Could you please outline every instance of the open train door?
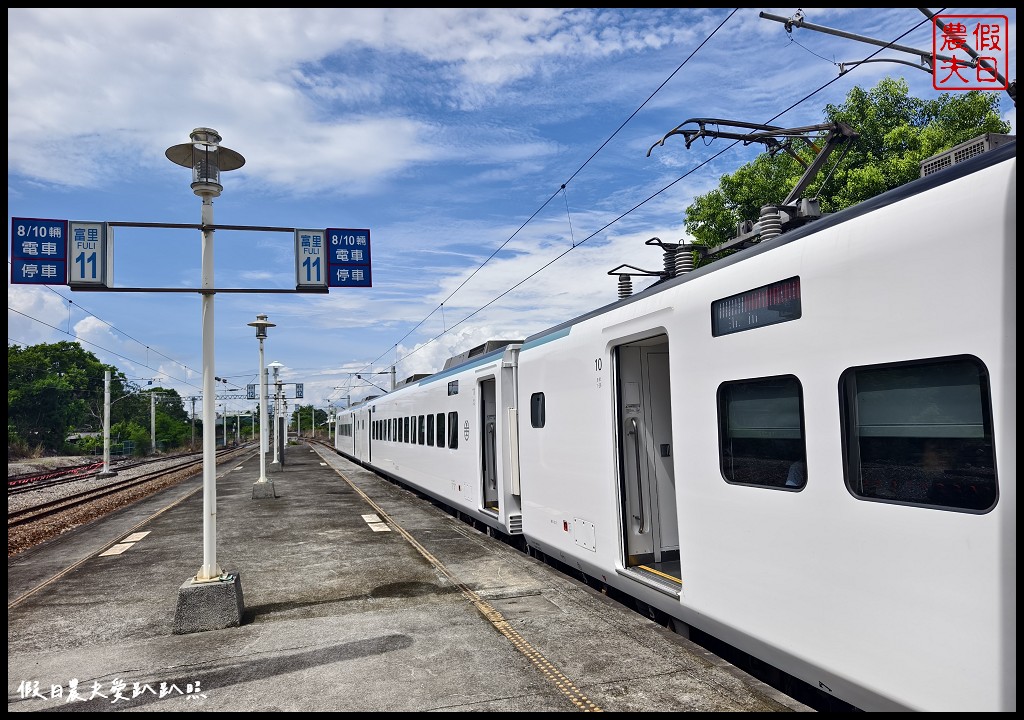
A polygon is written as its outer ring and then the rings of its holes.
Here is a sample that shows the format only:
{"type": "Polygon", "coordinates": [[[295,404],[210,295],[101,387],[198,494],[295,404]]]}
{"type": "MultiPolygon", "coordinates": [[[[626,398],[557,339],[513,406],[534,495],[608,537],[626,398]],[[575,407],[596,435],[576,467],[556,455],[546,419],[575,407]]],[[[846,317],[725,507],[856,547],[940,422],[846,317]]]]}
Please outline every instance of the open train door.
{"type": "Polygon", "coordinates": [[[651,338],[618,346],[615,350],[616,359],[619,436],[620,491],[623,534],[624,566],[650,580],[677,591],[680,583],[679,535],[673,459],[668,336],[660,335],[651,338]]]}
{"type": "Polygon", "coordinates": [[[483,380],[480,385],[481,470],[483,508],[497,512],[499,508],[498,463],[496,385],[494,378],[483,380]]]}

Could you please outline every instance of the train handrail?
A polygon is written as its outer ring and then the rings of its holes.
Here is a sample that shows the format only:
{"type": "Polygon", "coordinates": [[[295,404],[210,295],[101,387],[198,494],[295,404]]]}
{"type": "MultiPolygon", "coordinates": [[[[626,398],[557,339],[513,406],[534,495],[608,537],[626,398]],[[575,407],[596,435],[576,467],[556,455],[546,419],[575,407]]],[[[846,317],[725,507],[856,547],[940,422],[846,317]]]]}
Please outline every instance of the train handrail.
{"type": "Polygon", "coordinates": [[[644,497],[642,484],[640,454],[640,439],[638,425],[636,418],[630,418],[632,429],[626,432],[634,437],[635,459],[637,488],[638,510],[638,519],[640,523],[638,530],[638,534],[645,534],[647,531],[646,516],[644,509],[644,497]]]}

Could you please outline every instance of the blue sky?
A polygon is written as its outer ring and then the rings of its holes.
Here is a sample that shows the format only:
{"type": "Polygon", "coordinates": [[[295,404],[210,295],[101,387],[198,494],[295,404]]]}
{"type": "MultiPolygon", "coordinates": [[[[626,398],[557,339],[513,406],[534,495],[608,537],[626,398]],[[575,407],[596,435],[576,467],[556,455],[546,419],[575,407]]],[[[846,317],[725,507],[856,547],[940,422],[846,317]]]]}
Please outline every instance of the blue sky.
{"type": "MultiPolygon", "coordinates": [[[[913,62],[916,57],[876,46],[759,17],[759,11],[790,18],[798,8],[246,9],[8,9],[8,232],[12,217],[107,222],[199,224],[202,202],[190,189],[191,173],[165,159],[166,148],[187,142],[194,127],[212,127],[247,162],[222,176],[223,194],[214,201],[214,224],[256,227],[370,229],[373,287],[332,289],[328,294],[218,294],[215,299],[215,370],[226,393],[257,381],[259,347],[250,323],[262,312],[272,321],[264,360],[281,362],[283,382],[304,384],[303,404],[338,405],[380,392],[355,373],[386,389],[392,365],[398,377],[441,370],[445,359],[490,339],[520,339],[617,299],[617,280],[607,272],[621,264],[660,271],[661,253],[643,243],[653,237],[680,242],[685,207],[764,148],[737,146],[703,167],[728,141],[685,147],[681,136],[646,151],[686,118],[711,117],[793,127],[822,122],[824,105],[842,103],[852,86],[871,88],[884,76],[904,78],[919,97],[935,97],[931,74],[903,63],[867,62],[840,76],[838,64],[883,57],[913,62]]],[[[27,345],[72,340],[144,385],[149,378],[186,396],[202,394],[202,302],[195,292],[81,292],[64,287],[9,284],[8,343],[27,345]]],[[[114,284],[121,287],[196,288],[202,279],[200,231],[118,227],[114,232],[114,284]]],[[[292,234],[221,230],[214,235],[216,288],[287,289],[296,285],[292,234]]],[[[804,8],[805,22],[932,52],[932,24],[915,8],[804,8]]],[[[944,14],[1007,15],[1008,78],[1016,79],[1014,8],[946,8],[944,14]]],[[[1015,107],[1001,92],[1001,112],[1015,129],[1015,107]]],[[[251,401],[232,400],[228,410],[251,409],[251,401]]]]}

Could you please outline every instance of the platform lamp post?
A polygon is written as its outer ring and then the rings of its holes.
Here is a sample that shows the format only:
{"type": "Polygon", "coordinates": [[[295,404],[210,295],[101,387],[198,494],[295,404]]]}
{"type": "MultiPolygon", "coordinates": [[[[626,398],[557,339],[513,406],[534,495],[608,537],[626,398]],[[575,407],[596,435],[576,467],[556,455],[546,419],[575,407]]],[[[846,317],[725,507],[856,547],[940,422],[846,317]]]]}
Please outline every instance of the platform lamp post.
{"type": "Polygon", "coordinates": [[[259,403],[261,420],[260,425],[260,475],[253,487],[252,499],[271,498],[276,497],[272,481],[269,481],[266,475],[267,436],[266,429],[267,405],[267,395],[265,381],[264,348],[264,341],[267,337],[268,328],[277,326],[267,320],[268,316],[264,314],[259,314],[256,321],[247,324],[256,328],[256,336],[259,342],[259,403]]]}
{"type": "Polygon", "coordinates": [[[277,471],[281,469],[281,463],[279,458],[278,425],[278,415],[280,411],[280,391],[281,383],[279,377],[280,368],[285,366],[281,363],[274,360],[268,367],[272,369],[274,376],[275,393],[274,398],[272,427],[273,461],[271,464],[271,469],[277,471]]]}
{"type": "Polygon", "coordinates": [[[202,233],[201,294],[202,299],[203,449],[203,563],[196,575],[184,584],[179,592],[174,631],[178,634],[241,625],[242,597],[240,579],[236,573],[224,574],[217,560],[216,545],[216,402],[214,367],[214,234],[213,199],[221,195],[220,172],[238,169],[245,164],[244,156],[220,145],[222,137],[213,129],[200,127],[191,131],[189,143],[172,146],[164,154],[171,162],[192,169],[192,190],[202,201],[200,229],[202,233]]]}

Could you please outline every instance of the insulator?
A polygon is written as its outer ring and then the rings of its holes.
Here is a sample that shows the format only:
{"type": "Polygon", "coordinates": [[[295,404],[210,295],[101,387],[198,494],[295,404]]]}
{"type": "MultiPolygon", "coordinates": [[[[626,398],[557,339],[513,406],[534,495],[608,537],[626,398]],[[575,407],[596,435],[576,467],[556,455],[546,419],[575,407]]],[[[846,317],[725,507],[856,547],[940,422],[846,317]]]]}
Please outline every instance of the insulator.
{"type": "Polygon", "coordinates": [[[632,293],[632,278],[628,275],[618,275],[618,293],[619,299],[628,298],[632,293]]]}
{"type": "Polygon", "coordinates": [[[761,228],[760,237],[760,241],[769,240],[781,234],[782,230],[782,223],[781,214],[776,206],[764,206],[761,210],[761,214],[759,222],[761,228]]]}
{"type": "Polygon", "coordinates": [[[693,270],[694,267],[693,252],[684,248],[678,248],[675,254],[675,262],[673,276],[683,275],[693,270]]]}
{"type": "Polygon", "coordinates": [[[663,246],[664,253],[663,256],[664,269],[667,277],[674,277],[676,273],[676,265],[677,261],[678,247],[663,246]]]}

